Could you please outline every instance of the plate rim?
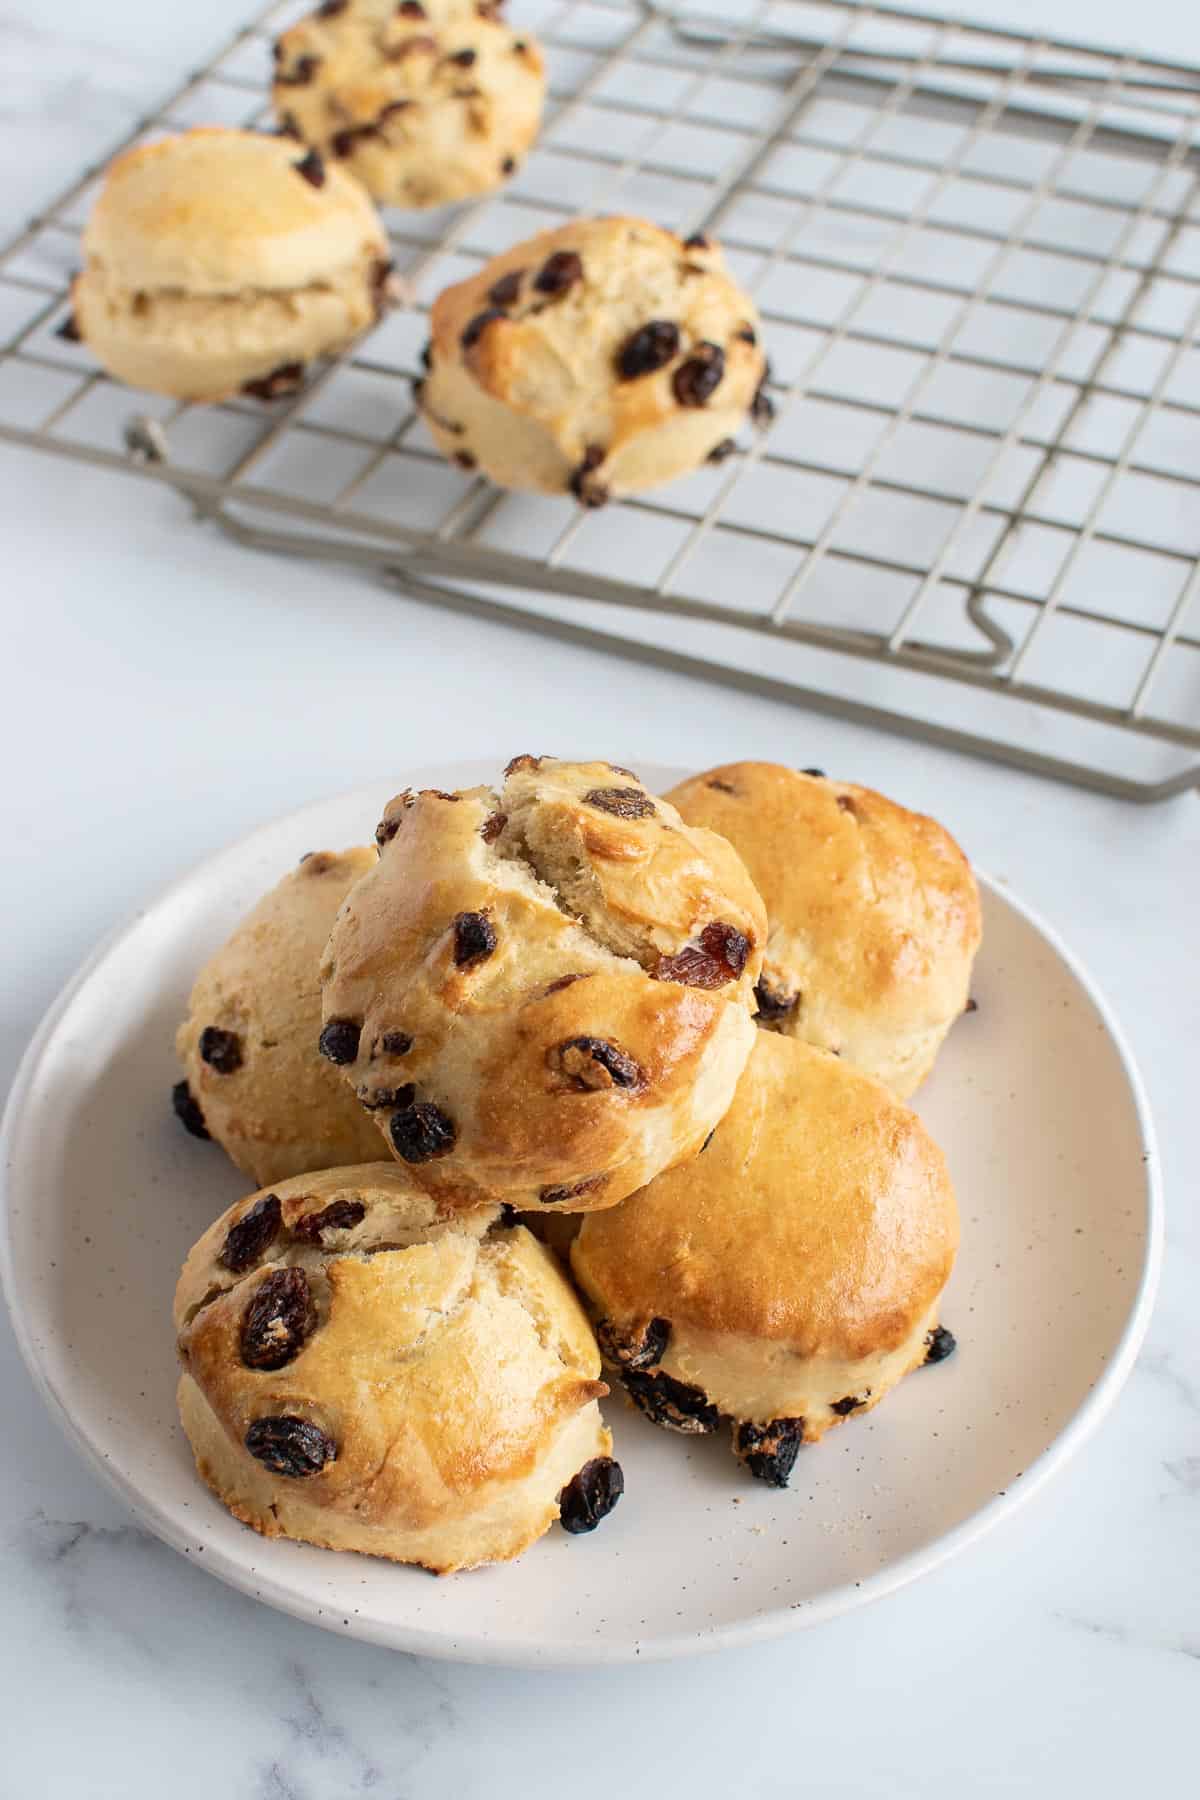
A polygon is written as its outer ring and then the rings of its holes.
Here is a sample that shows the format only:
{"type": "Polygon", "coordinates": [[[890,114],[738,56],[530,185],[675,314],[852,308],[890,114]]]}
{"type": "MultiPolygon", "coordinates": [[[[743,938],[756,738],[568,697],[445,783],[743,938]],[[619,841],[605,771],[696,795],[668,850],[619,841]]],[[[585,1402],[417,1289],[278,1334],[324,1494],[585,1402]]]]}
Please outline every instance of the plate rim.
{"type": "MultiPolygon", "coordinates": [[[[971,865],[982,888],[1028,923],[1066,966],[1095,1007],[1115,1049],[1132,1098],[1143,1154],[1146,1232],[1144,1257],[1136,1291],[1115,1350],[1088,1393],[1055,1438],[1020,1475],[1020,1485],[1007,1488],[950,1530],[857,1583],[843,1583],[813,1600],[787,1603],[738,1622],[646,1639],[554,1641],[544,1647],[492,1635],[462,1641],[430,1626],[385,1626],[356,1614],[348,1623],[306,1600],[259,1562],[253,1567],[185,1529],[163,1505],[148,1497],[87,1435],[44,1368],[16,1282],[9,1206],[16,1132],[28,1092],[64,1012],[104,962],[144,921],[215,864],[236,856],[264,832],[293,823],[324,807],[364,803],[386,780],[358,783],[259,822],[188,866],[102,937],[53,999],[21,1057],[0,1123],[0,1285],[23,1362],[52,1419],[85,1463],[153,1535],[195,1564],[191,1549],[203,1547],[201,1567],[234,1589],[294,1617],[342,1636],[433,1659],[514,1668],[609,1666],[671,1660],[770,1641],[796,1630],[811,1628],[896,1592],[947,1562],[1021,1509],[1089,1441],[1123,1389],[1148,1330],[1162,1267],[1165,1227],[1161,1168],[1153,1119],[1138,1063],[1102,987],[1049,923],[1004,882],[971,865]]],[[[485,759],[456,759],[441,766],[442,778],[478,769],[485,759]]],[[[682,778],[688,771],[655,763],[655,768],[682,778]]]]}

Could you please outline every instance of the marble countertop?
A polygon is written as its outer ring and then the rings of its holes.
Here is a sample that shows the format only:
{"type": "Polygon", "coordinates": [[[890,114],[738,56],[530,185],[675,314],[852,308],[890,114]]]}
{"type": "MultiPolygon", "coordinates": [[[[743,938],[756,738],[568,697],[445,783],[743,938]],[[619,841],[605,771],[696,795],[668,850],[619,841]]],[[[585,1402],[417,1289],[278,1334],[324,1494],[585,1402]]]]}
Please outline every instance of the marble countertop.
{"type": "MultiPolygon", "coordinates": [[[[669,1800],[693,1794],[913,1796],[1181,1792],[1195,1768],[1193,1708],[1200,1696],[1200,1387],[1196,931],[1200,812],[1195,796],[1142,810],[518,632],[407,603],[354,576],[249,554],[189,523],[174,495],[99,471],[0,448],[4,543],[0,822],[10,868],[0,1003],[0,1084],[6,1086],[42,1011],[93,942],[180,869],[263,819],[406,762],[520,751],[536,718],[537,746],[618,743],[628,756],[682,764],[750,754],[830,767],[932,810],[1066,935],[1113,1001],[1145,1075],[1161,1142],[1169,1218],[1167,1266],[1149,1339],[1120,1403],[1078,1459],[1016,1516],[941,1572],[873,1607],[791,1640],[671,1666],[535,1675],[435,1664],[338,1639],[252,1604],[158,1543],[82,1467],[47,1416],[0,1321],[0,1560],[5,1600],[0,1652],[2,1800],[81,1794],[92,1800],[338,1800],[361,1791],[396,1800],[446,1793],[542,1800],[669,1800]]],[[[1,14],[0,235],[9,232],[239,17],[236,0],[164,8],[150,0],[20,0],[1,14]]],[[[1129,11],[1112,0],[998,0],[978,10],[1069,34],[1128,37],[1129,11]]],[[[1177,0],[1142,0],[1136,19],[1146,47],[1184,55],[1194,32],[1177,0]]]]}

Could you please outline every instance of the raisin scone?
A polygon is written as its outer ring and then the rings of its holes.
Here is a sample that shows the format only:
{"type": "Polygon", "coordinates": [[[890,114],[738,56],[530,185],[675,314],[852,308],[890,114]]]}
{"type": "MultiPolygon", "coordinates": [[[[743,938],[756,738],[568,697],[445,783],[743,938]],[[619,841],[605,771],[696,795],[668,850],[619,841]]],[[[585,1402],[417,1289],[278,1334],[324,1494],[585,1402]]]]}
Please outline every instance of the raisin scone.
{"type": "Polygon", "coordinates": [[[748,413],[760,414],[766,369],[755,306],[726,272],[719,246],[701,237],[686,240],[637,218],[581,219],[533,238],[492,259],[477,275],[443,292],[434,302],[427,374],[417,390],[423,418],[442,452],[465,467],[477,467],[502,487],[572,494],[586,506],[665,483],[726,452],[748,413]]]}
{"type": "Polygon", "coordinates": [[[943,826],[866,788],[770,763],[741,762],[714,768],[679,785],[669,796],[687,821],[722,833],[738,848],[767,906],[769,933],[758,996],[758,1023],[828,1049],[885,1081],[901,1099],[909,1096],[927,1075],[952,1024],[969,1007],[969,981],[982,930],[978,887],[967,858],[943,826]]]}
{"type": "Polygon", "coordinates": [[[337,911],[353,884],[375,864],[375,851],[357,847],[339,854],[323,851],[310,854],[263,897],[198,975],[175,1044],[186,1075],[175,1091],[176,1112],[192,1133],[214,1137],[240,1169],[261,1184],[309,1171],[370,1160],[379,1156],[378,1136],[351,1093],[317,1049],[321,1020],[319,963],[337,911]]]}
{"type": "Polygon", "coordinates": [[[233,1206],[205,1233],[185,1262],[175,1298],[181,1418],[203,1480],[237,1518],[269,1537],[284,1536],[334,1549],[355,1550],[447,1573],[515,1557],[559,1519],[569,1532],[588,1531],[612,1508],[624,1486],[596,1401],[608,1392],[588,1320],[553,1257],[521,1227],[504,1228],[495,1206],[447,1215],[394,1164],[372,1164],[295,1178],[233,1206]]]}
{"type": "Polygon", "coordinates": [[[133,386],[196,401],[213,401],[241,392],[269,400],[297,390],[310,360],[339,352],[374,323],[396,294],[385,233],[368,198],[356,181],[292,141],[247,131],[200,128],[126,152],[112,164],[84,234],[85,266],[71,288],[74,329],[108,371],[133,386]]]}
{"type": "Polygon", "coordinates": [[[410,209],[443,205],[497,188],[513,174],[539,133],[546,77],[540,47],[529,34],[512,32],[491,10],[410,2],[396,7],[323,7],[282,34],[275,47],[273,103],[280,126],[353,176],[380,202],[410,209]]]}
{"type": "Polygon", "coordinates": [[[710,1432],[730,1420],[735,1452],[750,1474],[775,1486],[785,1486],[801,1445],[817,1442],[834,1424],[873,1407],[912,1369],[950,1354],[954,1339],[938,1322],[940,1297],[951,1272],[959,1239],[955,1197],[941,1154],[917,1118],[877,1081],[823,1051],[775,1034],[760,1033],[729,1113],[695,1165],[660,1176],[625,1206],[585,1217],[571,1250],[572,1269],[596,1319],[601,1348],[636,1406],[654,1422],[684,1434],[710,1432]]]}
{"type": "Polygon", "coordinates": [[[512,761],[498,790],[403,793],[389,803],[379,829],[380,861],[350,893],[334,925],[322,971],[325,1055],[340,1066],[397,1157],[412,1165],[422,1183],[457,1204],[497,1197],[519,1207],[580,1211],[613,1205],[662,1170],[693,1156],[726,1109],[756,1033],[751,1018],[766,921],[761,902],[735,853],[719,836],[687,826],[631,774],[611,765],[522,756],[512,761]]]}

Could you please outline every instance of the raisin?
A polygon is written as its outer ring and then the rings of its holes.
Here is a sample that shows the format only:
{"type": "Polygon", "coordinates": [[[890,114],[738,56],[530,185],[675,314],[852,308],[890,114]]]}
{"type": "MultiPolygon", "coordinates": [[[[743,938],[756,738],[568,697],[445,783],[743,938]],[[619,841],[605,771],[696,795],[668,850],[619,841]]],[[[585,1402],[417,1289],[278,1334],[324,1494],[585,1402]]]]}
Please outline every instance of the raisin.
{"type": "Polygon", "coordinates": [[[402,819],[398,816],[382,819],[378,825],[374,834],[377,847],[381,852],[386,844],[390,843],[399,830],[402,819]]]}
{"type": "Polygon", "coordinates": [[[578,981],[590,978],[589,972],[576,972],[566,974],[550,982],[543,990],[543,997],[546,997],[571,985],[578,981]]]}
{"type": "Polygon", "coordinates": [[[517,756],[510,760],[504,771],[504,775],[506,779],[516,773],[540,768],[543,757],[533,756],[526,753],[517,756]]]}
{"type": "Polygon", "coordinates": [[[241,393],[246,396],[271,401],[291,396],[298,392],[303,385],[304,363],[292,362],[278,367],[266,375],[243,383],[241,393]]]}
{"type": "Polygon", "coordinates": [[[477,52],[472,48],[467,48],[449,54],[446,60],[456,65],[464,68],[473,66],[477,58],[477,52]]]}
{"type": "Polygon", "coordinates": [[[477,458],[467,450],[459,450],[454,453],[453,459],[457,466],[467,471],[473,471],[477,466],[477,458]]]}
{"type": "Polygon", "coordinates": [[[694,232],[684,240],[684,247],[690,249],[707,249],[711,246],[708,238],[703,232],[694,232]]]}
{"type": "Polygon", "coordinates": [[[379,1047],[385,1054],[398,1057],[405,1055],[411,1050],[413,1043],[413,1037],[406,1032],[397,1030],[383,1033],[379,1041],[379,1047]]]}
{"type": "Polygon", "coordinates": [[[487,818],[480,829],[480,834],[485,842],[492,843],[498,838],[507,823],[507,815],[501,811],[496,811],[487,818]]]}
{"type": "Polygon", "coordinates": [[[509,155],[502,160],[501,167],[501,174],[508,177],[514,174],[517,168],[517,162],[514,156],[509,155]]]}
{"type": "Polygon", "coordinates": [[[318,190],[325,184],[326,176],[325,164],[320,152],[311,148],[304,157],[292,165],[296,172],[318,190]]]}
{"type": "Polygon", "coordinates": [[[453,1149],[456,1138],[456,1128],[448,1116],[432,1103],[416,1102],[394,1112],[389,1124],[391,1140],[400,1158],[411,1164],[420,1164],[447,1154],[453,1149]]]}
{"type": "Polygon", "coordinates": [[[245,1366],[260,1370],[277,1370],[293,1360],[316,1327],[317,1314],[306,1274],[302,1268],[290,1267],[273,1271],[257,1284],[243,1316],[240,1340],[241,1359],[245,1366]]]}
{"type": "Polygon", "coordinates": [[[381,319],[390,308],[401,303],[403,289],[395,273],[393,263],[390,259],[380,258],[373,263],[370,278],[373,307],[376,319],[381,319]]]}
{"type": "Polygon", "coordinates": [[[281,114],[276,131],[276,135],[302,142],[302,134],[294,114],[289,111],[285,111],[281,114]]]}
{"type": "Polygon", "coordinates": [[[703,341],[673,375],[672,386],[676,400],[683,407],[694,408],[703,407],[720,384],[725,374],[725,358],[720,346],[703,341]]]}
{"type": "Polygon", "coordinates": [[[640,1372],[660,1363],[669,1342],[671,1326],[668,1320],[655,1316],[645,1326],[640,1335],[631,1339],[621,1335],[609,1320],[603,1320],[596,1326],[596,1335],[601,1350],[606,1359],[624,1370],[640,1372]]]}
{"type": "MultiPolygon", "coordinates": [[[[314,80],[322,60],[315,55],[307,54],[299,57],[289,73],[277,68],[275,75],[276,85],[297,87],[309,85],[314,80]]],[[[318,180],[314,185],[322,185],[318,180]]]]}
{"type": "Polygon", "coordinates": [[[716,1134],[716,1127],[713,1127],[706,1136],[700,1148],[698,1154],[702,1154],[708,1149],[716,1134]]]}
{"type": "Polygon", "coordinates": [[[294,1223],[291,1228],[294,1237],[304,1242],[320,1242],[324,1230],[347,1230],[359,1225],[366,1216],[366,1208],[363,1202],[343,1199],[333,1202],[320,1211],[306,1215],[294,1223]]]}
{"type": "Polygon", "coordinates": [[[639,819],[655,815],[657,810],[653,799],[636,788],[614,787],[593,789],[584,796],[583,803],[623,819],[639,819]]]}
{"type": "Polygon", "coordinates": [[[734,1433],[734,1450],[752,1476],[775,1488],[786,1488],[803,1441],[804,1420],[800,1418],[780,1418],[761,1426],[745,1421],[736,1423],[734,1433]]]}
{"type": "Polygon", "coordinates": [[[675,358],[680,348],[680,332],[676,323],[669,321],[658,320],[650,322],[633,333],[619,350],[616,360],[619,376],[625,380],[633,380],[663,368],[675,358]]]}
{"type": "Polygon", "coordinates": [[[602,447],[593,445],[588,447],[582,460],[572,473],[568,482],[568,489],[581,504],[590,508],[597,508],[607,503],[610,492],[605,484],[591,479],[594,470],[602,464],[606,453],[602,447]]]}
{"type": "Polygon", "coordinates": [[[792,994],[771,989],[764,978],[755,985],[754,993],[757,1005],[756,1018],[768,1022],[773,1022],[788,1016],[796,1009],[801,997],[799,991],[792,994]]]}
{"type": "Polygon", "coordinates": [[[754,423],[764,429],[774,419],[776,407],[766,390],[769,374],[769,370],[763,377],[751,402],[750,413],[754,423]]]}
{"type": "Polygon", "coordinates": [[[735,335],[736,339],[754,346],[758,344],[757,333],[753,327],[746,325],[739,328],[735,335]]]}
{"type": "Polygon", "coordinates": [[[68,313],[56,329],[54,334],[56,338],[66,342],[77,343],[81,341],[81,335],[76,318],[73,313],[68,313]]]}
{"type": "Polygon", "coordinates": [[[573,1535],[590,1532],[614,1509],[624,1490],[624,1480],[620,1464],[606,1456],[590,1459],[559,1494],[560,1519],[564,1530],[573,1535]]]}
{"type": "Polygon", "coordinates": [[[964,1008],[964,1012],[968,1014],[977,1012],[979,1009],[979,1002],[973,997],[969,997],[964,1008]]]}
{"type": "Polygon", "coordinates": [[[706,782],[706,786],[710,789],[730,795],[736,795],[737,789],[733,784],[719,779],[711,779],[706,782]]]}
{"type": "Polygon", "coordinates": [[[339,1066],[353,1063],[358,1055],[361,1032],[361,1026],[350,1019],[332,1019],[324,1025],[319,1035],[318,1046],[321,1055],[339,1066]]]}
{"type": "Polygon", "coordinates": [[[192,1094],[186,1080],[181,1080],[172,1087],[172,1105],[175,1115],[190,1134],[200,1139],[208,1140],[211,1136],[206,1126],[202,1110],[192,1094]]]}
{"type": "Polygon", "coordinates": [[[415,19],[423,19],[427,17],[426,8],[417,0],[401,0],[396,9],[398,16],[415,19]]]}
{"type": "Polygon", "coordinates": [[[606,1185],[608,1178],[605,1173],[582,1180],[570,1185],[542,1187],[538,1195],[539,1203],[546,1205],[560,1204],[568,1200],[577,1199],[595,1192],[606,1185]]]}
{"type": "Polygon", "coordinates": [[[460,340],[463,350],[469,350],[479,342],[488,326],[497,320],[507,318],[506,314],[501,308],[491,307],[475,315],[464,328],[460,340]]]}
{"type": "Polygon", "coordinates": [[[241,1040],[237,1033],[209,1025],[202,1031],[199,1041],[199,1053],[203,1061],[218,1073],[228,1075],[237,1071],[242,1065],[243,1057],[241,1040]]]}
{"type": "Polygon", "coordinates": [[[833,1403],[830,1411],[839,1416],[844,1417],[865,1405],[870,1393],[870,1389],[862,1396],[847,1396],[833,1403]]]}
{"type": "Polygon", "coordinates": [[[801,773],[812,778],[821,779],[826,779],[826,772],[822,769],[814,767],[802,769],[801,773]]]}
{"type": "Polygon", "coordinates": [[[596,1091],[618,1087],[625,1090],[635,1090],[644,1085],[645,1078],[639,1065],[628,1053],[613,1043],[590,1036],[579,1036],[565,1041],[548,1051],[547,1062],[571,1081],[576,1091],[596,1091]]]}
{"type": "Polygon", "coordinates": [[[957,1347],[957,1342],[953,1332],[939,1324],[926,1335],[926,1348],[925,1365],[938,1364],[953,1354],[957,1347]]]}
{"type": "Polygon", "coordinates": [[[454,940],[454,962],[459,967],[472,965],[489,957],[496,949],[497,937],[495,928],[484,912],[462,912],[456,916],[453,922],[454,940]]]}
{"type": "Polygon", "coordinates": [[[622,1375],[622,1380],[633,1402],[651,1422],[685,1434],[707,1434],[716,1430],[719,1420],[719,1411],[702,1390],[681,1382],[662,1372],[651,1374],[627,1369],[622,1375]]]}
{"type": "Polygon", "coordinates": [[[583,278],[583,266],[579,253],[563,250],[552,253],[534,279],[533,286],[540,293],[555,296],[562,294],[583,278]]]}
{"type": "Polygon", "coordinates": [[[706,461],[711,464],[720,464],[730,456],[736,453],[738,447],[736,441],[732,438],[724,438],[709,453],[706,461]]]}
{"type": "Polygon", "coordinates": [[[715,920],[703,929],[698,943],[688,945],[675,955],[661,957],[653,972],[653,978],[711,990],[738,978],[745,966],[751,945],[743,933],[727,924],[715,920]]]}
{"type": "Polygon", "coordinates": [[[349,0],[323,0],[322,4],[317,8],[316,16],[320,18],[331,18],[339,15],[346,10],[349,0]]]}
{"type": "Polygon", "coordinates": [[[291,1478],[302,1478],[318,1474],[328,1464],[336,1460],[337,1450],[332,1440],[314,1424],[296,1415],[276,1415],[257,1419],[250,1425],[244,1440],[247,1450],[272,1473],[291,1478]]]}
{"type": "Polygon", "coordinates": [[[488,298],[495,307],[504,308],[514,304],[518,298],[521,284],[525,271],[522,267],[508,272],[497,280],[488,291],[488,298]]]}
{"type": "Polygon", "coordinates": [[[232,1273],[241,1273],[253,1266],[278,1236],[282,1223],[281,1205],[277,1195],[269,1194],[254,1204],[228,1231],[223,1247],[216,1260],[232,1273]]]}
{"type": "Polygon", "coordinates": [[[367,1110],[402,1109],[411,1105],[415,1098],[415,1086],[410,1082],[395,1088],[382,1088],[372,1089],[361,1085],[356,1091],[358,1100],[367,1110]]]}
{"type": "Polygon", "coordinates": [[[366,141],[378,135],[377,125],[374,121],[343,128],[334,133],[330,140],[330,146],[335,156],[343,160],[353,155],[360,142],[366,141]]]}

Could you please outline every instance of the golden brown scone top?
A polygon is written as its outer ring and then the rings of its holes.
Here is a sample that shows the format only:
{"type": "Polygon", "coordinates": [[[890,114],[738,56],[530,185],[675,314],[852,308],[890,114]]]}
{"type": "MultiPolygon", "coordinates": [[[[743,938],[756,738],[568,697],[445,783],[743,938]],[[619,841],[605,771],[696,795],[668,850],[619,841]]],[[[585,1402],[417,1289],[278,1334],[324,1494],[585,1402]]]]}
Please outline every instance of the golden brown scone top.
{"type": "Polygon", "coordinates": [[[197,128],[126,152],[112,163],[84,234],[88,266],[102,269],[115,286],[150,292],[178,290],[193,295],[296,289],[332,280],[374,258],[388,259],[388,243],[372,204],[362,188],[333,165],[309,165],[308,176],[300,167],[305,149],[286,138],[223,128],[197,128]]]}
{"type": "Polygon", "coordinates": [[[323,968],[325,1043],[399,1155],[412,1162],[418,1179],[461,1201],[492,1194],[525,1204],[564,1204],[571,1210],[613,1203],[662,1168],[694,1152],[726,1105],[754,1034],[749,1019],[766,926],[761,904],[736,854],[711,834],[686,827],[632,775],[605,763],[568,763],[532,756],[516,758],[499,790],[402,793],[384,811],[379,865],[352,891],[335,924],[323,968]]]}
{"type": "Polygon", "coordinates": [[[731,1107],[704,1153],[692,1164],[659,1177],[625,1206],[586,1217],[571,1250],[573,1270],[585,1291],[623,1330],[659,1317],[676,1329],[779,1342],[801,1357],[852,1362],[900,1347],[934,1304],[950,1273],[959,1237],[955,1198],[941,1153],[918,1119],[878,1082],[822,1051],[772,1033],[760,1033],[731,1107]]]}
{"type": "MultiPolygon", "coordinates": [[[[285,1479],[287,1488],[332,1516],[323,1540],[336,1544],[339,1515],[352,1548],[356,1529],[379,1527],[398,1536],[462,1517],[498,1485],[524,1480],[572,1417],[605,1393],[596,1346],[580,1307],[550,1257],[522,1228],[500,1229],[496,1207],[445,1216],[401,1168],[379,1163],[293,1179],[235,1205],[207,1231],[186,1260],[175,1299],[180,1359],[235,1445],[270,1421],[300,1420],[308,1429],[297,1441],[309,1464],[285,1479]]],[[[529,1540],[547,1527],[542,1506],[530,1521],[529,1540]]]]}
{"type": "Polygon", "coordinates": [[[769,936],[760,989],[761,1021],[838,1051],[907,1093],[926,1071],[943,1033],[966,1006],[971,965],[982,935],[978,888],[966,856],[942,825],[869,789],[770,763],[748,761],[719,766],[679,784],[669,796],[686,820],[722,833],[738,849],[767,907],[769,936]]]}

